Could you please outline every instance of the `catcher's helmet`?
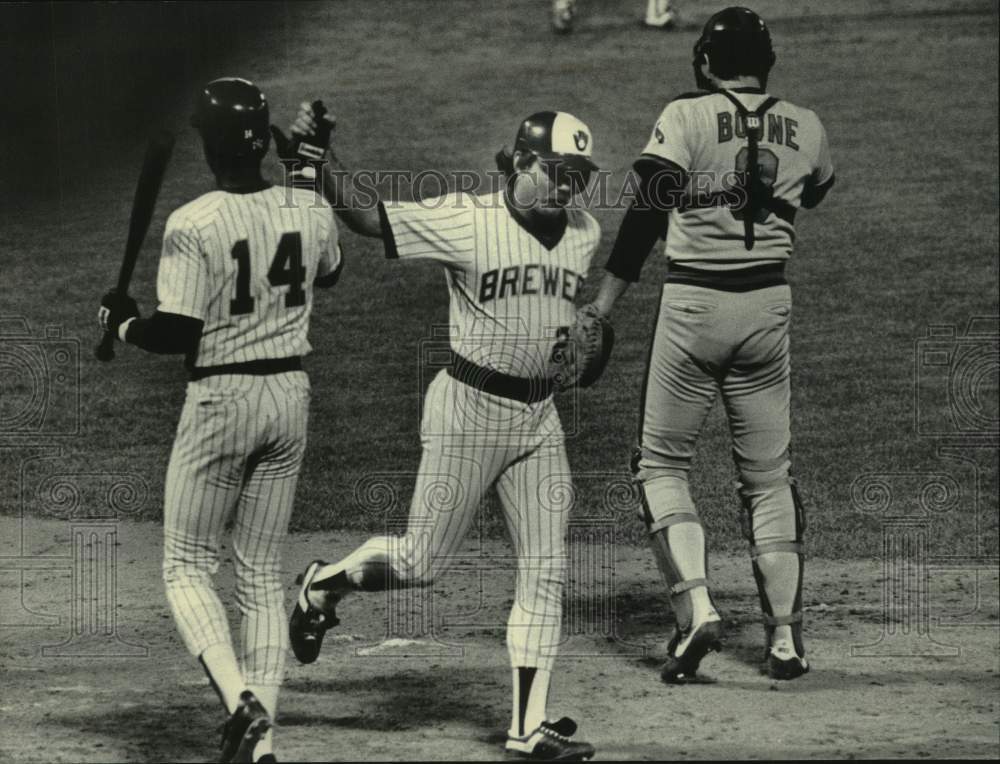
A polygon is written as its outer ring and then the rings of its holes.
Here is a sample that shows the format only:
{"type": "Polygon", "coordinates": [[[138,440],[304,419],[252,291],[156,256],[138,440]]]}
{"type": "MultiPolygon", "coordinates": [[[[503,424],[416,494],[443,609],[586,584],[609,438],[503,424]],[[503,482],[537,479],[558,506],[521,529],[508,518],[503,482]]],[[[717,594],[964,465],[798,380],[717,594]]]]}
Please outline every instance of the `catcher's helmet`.
{"type": "Polygon", "coordinates": [[[196,108],[191,123],[200,133],[207,149],[218,155],[228,157],[261,157],[267,152],[270,140],[268,103],[264,95],[254,84],[245,79],[229,77],[213,80],[203,87],[198,96],[196,108]]]}
{"type": "Polygon", "coordinates": [[[762,19],[755,12],[743,7],[729,7],[715,14],[706,22],[701,35],[694,47],[693,67],[696,81],[699,88],[707,90],[713,89],[712,83],[702,73],[702,66],[707,60],[710,73],[722,79],[732,79],[741,75],[749,75],[759,77],[762,87],[766,87],[767,77],[776,59],[772,46],[769,30],[762,19]]]}

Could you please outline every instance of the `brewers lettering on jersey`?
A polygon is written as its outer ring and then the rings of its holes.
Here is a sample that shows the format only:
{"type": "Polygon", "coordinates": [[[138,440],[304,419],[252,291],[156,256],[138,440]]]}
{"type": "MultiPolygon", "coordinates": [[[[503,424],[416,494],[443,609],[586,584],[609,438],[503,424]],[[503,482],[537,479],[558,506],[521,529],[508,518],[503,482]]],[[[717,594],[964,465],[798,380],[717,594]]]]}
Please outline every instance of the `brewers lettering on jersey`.
{"type": "Polygon", "coordinates": [[[766,93],[767,77],[775,59],[768,30],[758,15],[744,8],[728,8],[710,18],[694,48],[694,71],[700,90],[672,100],[662,112],[635,167],[643,189],[624,219],[594,306],[606,316],[630,283],[638,280],[642,264],[657,239],[664,236],[669,271],[661,296],[642,398],[640,443],[631,465],[642,488],[645,521],[656,561],[668,586],[677,624],[660,677],[670,684],[692,680],[705,654],[720,647],[723,625],[709,592],[704,532],[687,483],[697,438],[720,390],[728,416],[752,560],[765,626],[767,672],[775,679],[793,679],[809,671],[802,639],[802,559],[804,519],[800,497],[790,471],[789,327],[792,297],[783,271],[792,251],[795,215],[800,207],[815,208],[835,181],[824,128],[814,112],[766,93]]]}
{"type": "Polygon", "coordinates": [[[157,280],[158,310],[148,319],[136,318],[137,310],[104,309],[105,321],[126,341],[154,353],[185,353],[191,377],[165,479],[163,575],[169,604],[187,648],[202,664],[229,715],[222,743],[221,761],[273,761],[271,726],[275,717],[287,646],[279,551],[287,530],[305,447],[310,386],[300,358],[310,351],[307,335],[314,285],[332,286],[342,268],[337,229],[331,210],[314,192],[271,187],[260,175],[260,163],[267,150],[269,117],[266,99],[253,84],[231,77],[209,83],[200,94],[195,118],[218,188],[177,209],[167,221],[157,280]],[[213,588],[212,578],[218,570],[221,538],[231,516],[242,642],[241,661],[236,661],[226,611],[213,588]]]}
{"type": "MultiPolygon", "coordinates": [[[[324,632],[337,623],[335,606],[346,594],[395,586],[425,586],[446,568],[471,524],[485,492],[496,485],[518,559],[516,595],[508,623],[507,642],[513,678],[513,710],[506,748],[533,758],[587,759],[595,752],[590,744],[569,739],[577,727],[569,719],[550,723],[546,707],[551,672],[560,639],[565,565],[565,537],[570,501],[569,466],[548,368],[551,356],[576,316],[575,299],[601,237],[597,222],[587,212],[567,207],[576,193],[585,188],[593,168],[591,131],[580,119],[563,112],[539,112],[525,119],[518,132],[512,154],[502,150],[497,158],[508,179],[504,192],[483,196],[453,194],[427,202],[389,202],[361,210],[352,187],[328,175],[325,188],[331,203],[352,230],[383,239],[388,257],[403,260],[429,259],[444,265],[450,300],[451,367],[436,374],[427,391],[421,427],[423,453],[412,499],[406,535],[374,537],[338,563],[313,562],[303,573],[299,597],[289,625],[293,651],[303,664],[317,660],[324,632]]],[[[312,109],[304,103],[292,132],[309,138],[317,127],[312,109]]]]}

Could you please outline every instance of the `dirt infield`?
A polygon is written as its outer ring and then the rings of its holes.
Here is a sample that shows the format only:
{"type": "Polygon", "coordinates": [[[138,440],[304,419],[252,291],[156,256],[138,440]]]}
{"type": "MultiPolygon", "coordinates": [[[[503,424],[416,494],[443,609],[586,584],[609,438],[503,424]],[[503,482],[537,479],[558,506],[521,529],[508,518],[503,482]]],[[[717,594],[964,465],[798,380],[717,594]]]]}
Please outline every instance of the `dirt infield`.
{"type": "MultiPolygon", "coordinates": [[[[813,671],[795,683],[775,683],[760,673],[761,631],[756,621],[757,603],[746,557],[715,557],[710,565],[720,604],[729,622],[725,651],[702,664],[712,684],[668,688],[659,681],[655,665],[668,629],[664,593],[646,550],[620,546],[609,555],[599,545],[574,551],[574,571],[566,608],[567,638],[554,680],[551,712],[576,717],[602,759],[893,757],[994,757],[998,755],[998,582],[996,574],[932,573],[921,588],[917,570],[897,571],[875,562],[810,560],[806,572],[807,640],[813,671]]],[[[215,755],[221,712],[195,661],[186,654],[171,620],[159,578],[160,528],[147,522],[106,527],[106,551],[94,546],[99,537],[64,522],[1,518],[0,528],[7,539],[19,534],[49,557],[22,578],[0,577],[0,612],[5,626],[57,617],[58,623],[0,630],[4,684],[0,706],[7,729],[0,743],[2,761],[209,761],[215,755]],[[92,577],[72,575],[70,557],[60,557],[73,535],[84,539],[79,560],[106,559],[96,552],[116,551],[103,570],[116,572],[117,587],[103,587],[99,569],[92,577]],[[70,580],[95,582],[72,591],[70,580]]],[[[282,760],[486,760],[502,758],[501,745],[509,714],[509,677],[503,634],[514,581],[503,542],[470,543],[456,569],[432,588],[429,600],[408,594],[358,596],[341,606],[342,621],[317,664],[303,668],[290,659],[278,722],[277,744],[282,760]]],[[[335,557],[362,540],[359,534],[293,536],[286,545],[285,570],[295,571],[316,555],[335,557]]],[[[227,564],[218,580],[231,593],[232,574],[227,564]]]]}

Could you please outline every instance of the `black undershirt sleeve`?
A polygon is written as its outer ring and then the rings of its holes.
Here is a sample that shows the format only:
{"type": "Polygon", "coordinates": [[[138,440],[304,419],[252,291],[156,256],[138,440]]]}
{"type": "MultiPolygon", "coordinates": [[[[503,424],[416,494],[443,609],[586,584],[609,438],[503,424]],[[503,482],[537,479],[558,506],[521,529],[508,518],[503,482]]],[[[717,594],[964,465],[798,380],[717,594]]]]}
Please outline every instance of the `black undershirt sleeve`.
{"type": "Polygon", "coordinates": [[[126,341],[149,352],[159,354],[192,354],[196,352],[200,341],[203,324],[201,320],[177,314],[156,311],[148,318],[137,318],[129,324],[126,333],[126,341]]]}
{"type": "Polygon", "coordinates": [[[394,235],[383,202],[378,202],[378,212],[382,233],[382,238],[385,250],[385,257],[388,259],[397,259],[399,256],[394,235]]]}
{"type": "Polygon", "coordinates": [[[801,206],[806,209],[811,209],[816,207],[822,201],[826,194],[834,184],[835,180],[835,176],[831,175],[829,179],[821,185],[817,185],[813,183],[807,183],[803,191],[801,202],[801,206]]]}
{"type": "Polygon", "coordinates": [[[670,210],[680,205],[682,195],[687,183],[686,172],[676,164],[658,157],[644,155],[637,160],[633,167],[640,182],[637,198],[633,201],[622,222],[611,254],[605,267],[612,275],[629,282],[638,282],[643,266],[657,240],[666,236],[670,210]]]}
{"type": "Polygon", "coordinates": [[[344,258],[342,253],[340,262],[334,270],[322,276],[316,277],[313,282],[315,287],[326,289],[330,288],[337,283],[343,270],[344,262],[344,258]]]}

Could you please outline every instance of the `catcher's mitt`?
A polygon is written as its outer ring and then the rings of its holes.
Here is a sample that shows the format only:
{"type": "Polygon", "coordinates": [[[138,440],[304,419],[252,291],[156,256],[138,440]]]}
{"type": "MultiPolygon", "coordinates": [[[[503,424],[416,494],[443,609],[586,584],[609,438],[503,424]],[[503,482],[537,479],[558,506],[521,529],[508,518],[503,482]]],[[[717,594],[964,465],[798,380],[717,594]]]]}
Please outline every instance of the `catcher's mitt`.
{"type": "Polygon", "coordinates": [[[551,358],[551,379],[556,389],[563,390],[576,386],[589,387],[601,376],[610,357],[614,342],[614,330],[609,320],[601,314],[593,304],[587,304],[577,310],[575,322],[553,347],[551,358]]]}

